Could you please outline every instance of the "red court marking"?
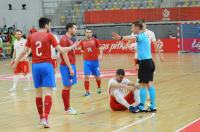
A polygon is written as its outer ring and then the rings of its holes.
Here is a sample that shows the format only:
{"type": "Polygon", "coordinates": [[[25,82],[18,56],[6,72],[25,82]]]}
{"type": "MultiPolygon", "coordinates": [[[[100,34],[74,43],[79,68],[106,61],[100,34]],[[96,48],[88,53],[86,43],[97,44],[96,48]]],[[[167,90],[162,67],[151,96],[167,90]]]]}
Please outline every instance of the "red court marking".
{"type": "MultiPolygon", "coordinates": [[[[116,70],[103,70],[105,71],[101,71],[101,78],[113,78],[111,77],[115,76],[115,74],[116,70]]],[[[13,80],[13,75],[11,74],[8,74],[4,75],[0,75],[0,80],[13,80]]],[[[133,70],[125,70],[126,72],[126,76],[136,76],[137,74],[137,72],[133,70]]],[[[84,75],[83,71],[78,71],[77,76],[78,74],[78,79],[84,79],[84,75]]],[[[59,72],[57,72],[56,75],[58,80],[61,80],[61,76],[59,72]]],[[[25,80],[25,77],[24,79],[23,74],[20,79],[21,80],[25,80]]],[[[91,78],[94,78],[92,75],[91,78]]],[[[31,78],[32,80],[32,77],[31,78]]]]}
{"type": "Polygon", "coordinates": [[[177,129],[177,132],[200,132],[200,118],[198,118],[198,119],[188,124],[182,128],[181,127],[178,131],[177,129]]]}

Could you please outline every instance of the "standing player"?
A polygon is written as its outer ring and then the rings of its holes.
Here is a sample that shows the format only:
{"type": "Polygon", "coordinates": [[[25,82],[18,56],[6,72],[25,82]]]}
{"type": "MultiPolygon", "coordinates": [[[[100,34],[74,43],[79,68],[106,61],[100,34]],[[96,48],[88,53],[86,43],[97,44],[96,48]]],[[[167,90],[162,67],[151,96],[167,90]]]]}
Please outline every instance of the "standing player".
{"type": "MultiPolygon", "coordinates": [[[[14,70],[13,87],[7,92],[15,92],[16,90],[17,85],[20,78],[20,74],[23,74],[26,79],[26,88],[23,90],[29,90],[30,88],[30,78],[28,74],[29,72],[29,66],[28,55],[30,54],[30,50],[20,61],[17,66],[15,70],[14,68],[14,70]]],[[[22,34],[23,35],[21,30],[17,30],[15,34],[16,38],[16,40],[14,42],[14,47],[13,58],[11,64],[13,64],[16,59],[23,50],[25,46],[26,42],[26,39],[22,38],[22,34]]]]}
{"type": "Polygon", "coordinates": [[[137,21],[132,24],[135,26],[134,31],[135,35],[136,34],[138,35],[136,37],[128,36],[121,36],[115,33],[113,33],[113,37],[114,39],[132,41],[136,41],[137,43],[138,58],[139,62],[139,67],[138,76],[140,88],[140,103],[137,108],[142,112],[145,111],[153,112],[156,111],[156,107],[155,100],[156,97],[155,88],[153,84],[153,75],[155,68],[155,67],[154,63],[152,59],[151,48],[150,42],[148,37],[144,31],[144,25],[142,22],[138,21],[137,21]],[[149,92],[151,104],[147,110],[145,110],[146,94],[146,89],[147,87],[149,92]]]}
{"type": "Polygon", "coordinates": [[[77,46],[77,45],[65,48],[61,48],[58,44],[56,40],[53,35],[49,32],[50,28],[50,24],[51,20],[43,17],[39,19],[39,31],[32,34],[28,36],[27,42],[25,48],[17,58],[14,64],[13,63],[13,68],[17,68],[16,67],[19,62],[24,56],[28,51],[30,47],[31,48],[32,54],[32,73],[33,77],[34,85],[36,89],[36,104],[37,108],[40,118],[40,123],[43,124],[44,128],[48,128],[50,127],[48,123],[48,116],[50,112],[52,104],[52,96],[51,98],[52,92],[52,87],[55,87],[55,77],[53,67],[51,61],[52,63],[51,52],[51,45],[55,48],[61,53],[71,50],[77,46]],[[42,87],[46,87],[43,90],[42,87]],[[44,97],[44,103],[43,100],[43,95],[44,97]]]}
{"type": "MultiPolygon", "coordinates": [[[[133,106],[133,103],[139,99],[135,98],[134,91],[137,89],[134,83],[131,83],[128,79],[124,78],[125,76],[125,71],[122,69],[118,69],[116,72],[116,76],[113,78],[109,80],[108,87],[110,98],[110,105],[111,109],[115,111],[124,110],[128,109],[130,112],[135,113],[137,112],[137,108],[133,106]]],[[[135,105],[137,105],[136,103],[135,105]]]]}
{"type": "Polygon", "coordinates": [[[86,29],[85,34],[85,40],[82,40],[80,44],[80,46],[83,51],[84,69],[85,80],[84,81],[85,90],[86,92],[84,96],[89,96],[90,94],[90,90],[89,92],[90,87],[89,82],[89,77],[91,74],[95,76],[97,85],[97,93],[100,94],[101,92],[101,84],[100,71],[99,60],[102,60],[103,54],[103,48],[101,48],[99,40],[96,40],[98,39],[92,37],[93,35],[92,30],[90,29],[86,29]]]}
{"type": "MultiPolygon", "coordinates": [[[[62,53],[61,56],[60,71],[62,78],[62,80],[64,87],[62,90],[62,97],[64,105],[65,114],[70,114],[74,115],[77,114],[77,111],[71,107],[70,106],[70,91],[73,85],[77,83],[77,79],[76,64],[75,66],[76,60],[74,51],[70,51],[67,53],[62,53]]],[[[74,36],[75,36],[77,31],[77,27],[75,23],[68,23],[66,26],[66,35],[63,36],[60,41],[60,46],[63,47],[69,47],[75,44],[74,43],[71,39],[73,35],[74,36]]]]}

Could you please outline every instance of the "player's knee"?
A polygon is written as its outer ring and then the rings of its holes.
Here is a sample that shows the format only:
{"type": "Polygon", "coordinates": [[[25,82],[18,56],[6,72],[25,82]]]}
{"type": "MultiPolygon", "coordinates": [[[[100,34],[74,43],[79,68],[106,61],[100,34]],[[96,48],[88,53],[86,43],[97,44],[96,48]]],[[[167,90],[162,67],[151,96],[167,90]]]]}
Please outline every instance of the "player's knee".
{"type": "Polygon", "coordinates": [[[64,86],[64,88],[62,89],[66,90],[70,90],[71,88],[71,86],[64,86]]]}
{"type": "Polygon", "coordinates": [[[153,82],[151,81],[147,84],[147,88],[150,88],[153,84],[153,82]]]}
{"type": "Polygon", "coordinates": [[[140,83],[139,86],[139,88],[141,88],[145,87],[145,83],[140,83]]]}
{"type": "Polygon", "coordinates": [[[89,76],[86,75],[85,77],[85,81],[89,81],[89,76]]]}

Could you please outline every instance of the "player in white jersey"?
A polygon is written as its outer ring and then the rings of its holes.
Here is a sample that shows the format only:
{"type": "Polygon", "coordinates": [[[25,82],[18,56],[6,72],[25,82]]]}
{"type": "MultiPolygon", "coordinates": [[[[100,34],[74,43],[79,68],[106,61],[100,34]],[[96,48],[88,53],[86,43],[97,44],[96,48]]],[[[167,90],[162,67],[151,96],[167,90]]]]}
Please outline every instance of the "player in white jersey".
{"type": "MultiPolygon", "coordinates": [[[[29,65],[28,56],[30,53],[30,51],[29,51],[24,58],[21,59],[16,68],[14,71],[13,85],[11,89],[7,92],[15,92],[16,90],[17,84],[20,78],[20,74],[23,74],[26,79],[26,88],[23,90],[29,90],[30,88],[30,77],[28,73],[29,73],[29,65]]],[[[14,64],[15,60],[20,54],[23,50],[25,46],[26,42],[26,39],[22,38],[22,34],[23,35],[21,30],[17,30],[15,36],[16,34],[16,38],[17,38],[14,42],[14,47],[13,58],[11,64],[14,64]]]]}
{"type": "Polygon", "coordinates": [[[129,80],[125,78],[125,71],[122,69],[118,69],[116,72],[116,76],[113,78],[109,80],[108,87],[110,98],[110,106],[113,111],[117,111],[124,110],[128,109],[130,112],[135,113],[137,112],[136,106],[140,103],[139,93],[140,92],[136,91],[137,87],[134,83],[130,82],[129,80]]]}

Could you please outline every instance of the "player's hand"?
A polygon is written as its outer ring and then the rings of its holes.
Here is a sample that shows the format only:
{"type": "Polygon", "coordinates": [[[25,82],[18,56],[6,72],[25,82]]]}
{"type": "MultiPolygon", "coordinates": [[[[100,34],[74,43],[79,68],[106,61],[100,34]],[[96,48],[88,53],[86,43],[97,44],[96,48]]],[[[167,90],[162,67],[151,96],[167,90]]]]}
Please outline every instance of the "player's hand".
{"type": "Polygon", "coordinates": [[[14,72],[17,66],[17,63],[14,62],[14,63],[11,65],[13,70],[14,72]]]}
{"type": "Polygon", "coordinates": [[[74,76],[75,74],[73,69],[71,67],[69,70],[70,72],[70,76],[74,76]]]}
{"type": "Polygon", "coordinates": [[[164,60],[163,56],[160,56],[160,61],[163,62],[164,62],[164,60]]]}
{"type": "Polygon", "coordinates": [[[11,65],[12,67],[15,62],[12,58],[10,65],[11,65]]]}
{"type": "Polygon", "coordinates": [[[112,32],[112,38],[116,40],[120,40],[121,38],[122,37],[118,34],[114,32],[112,32]]]}

